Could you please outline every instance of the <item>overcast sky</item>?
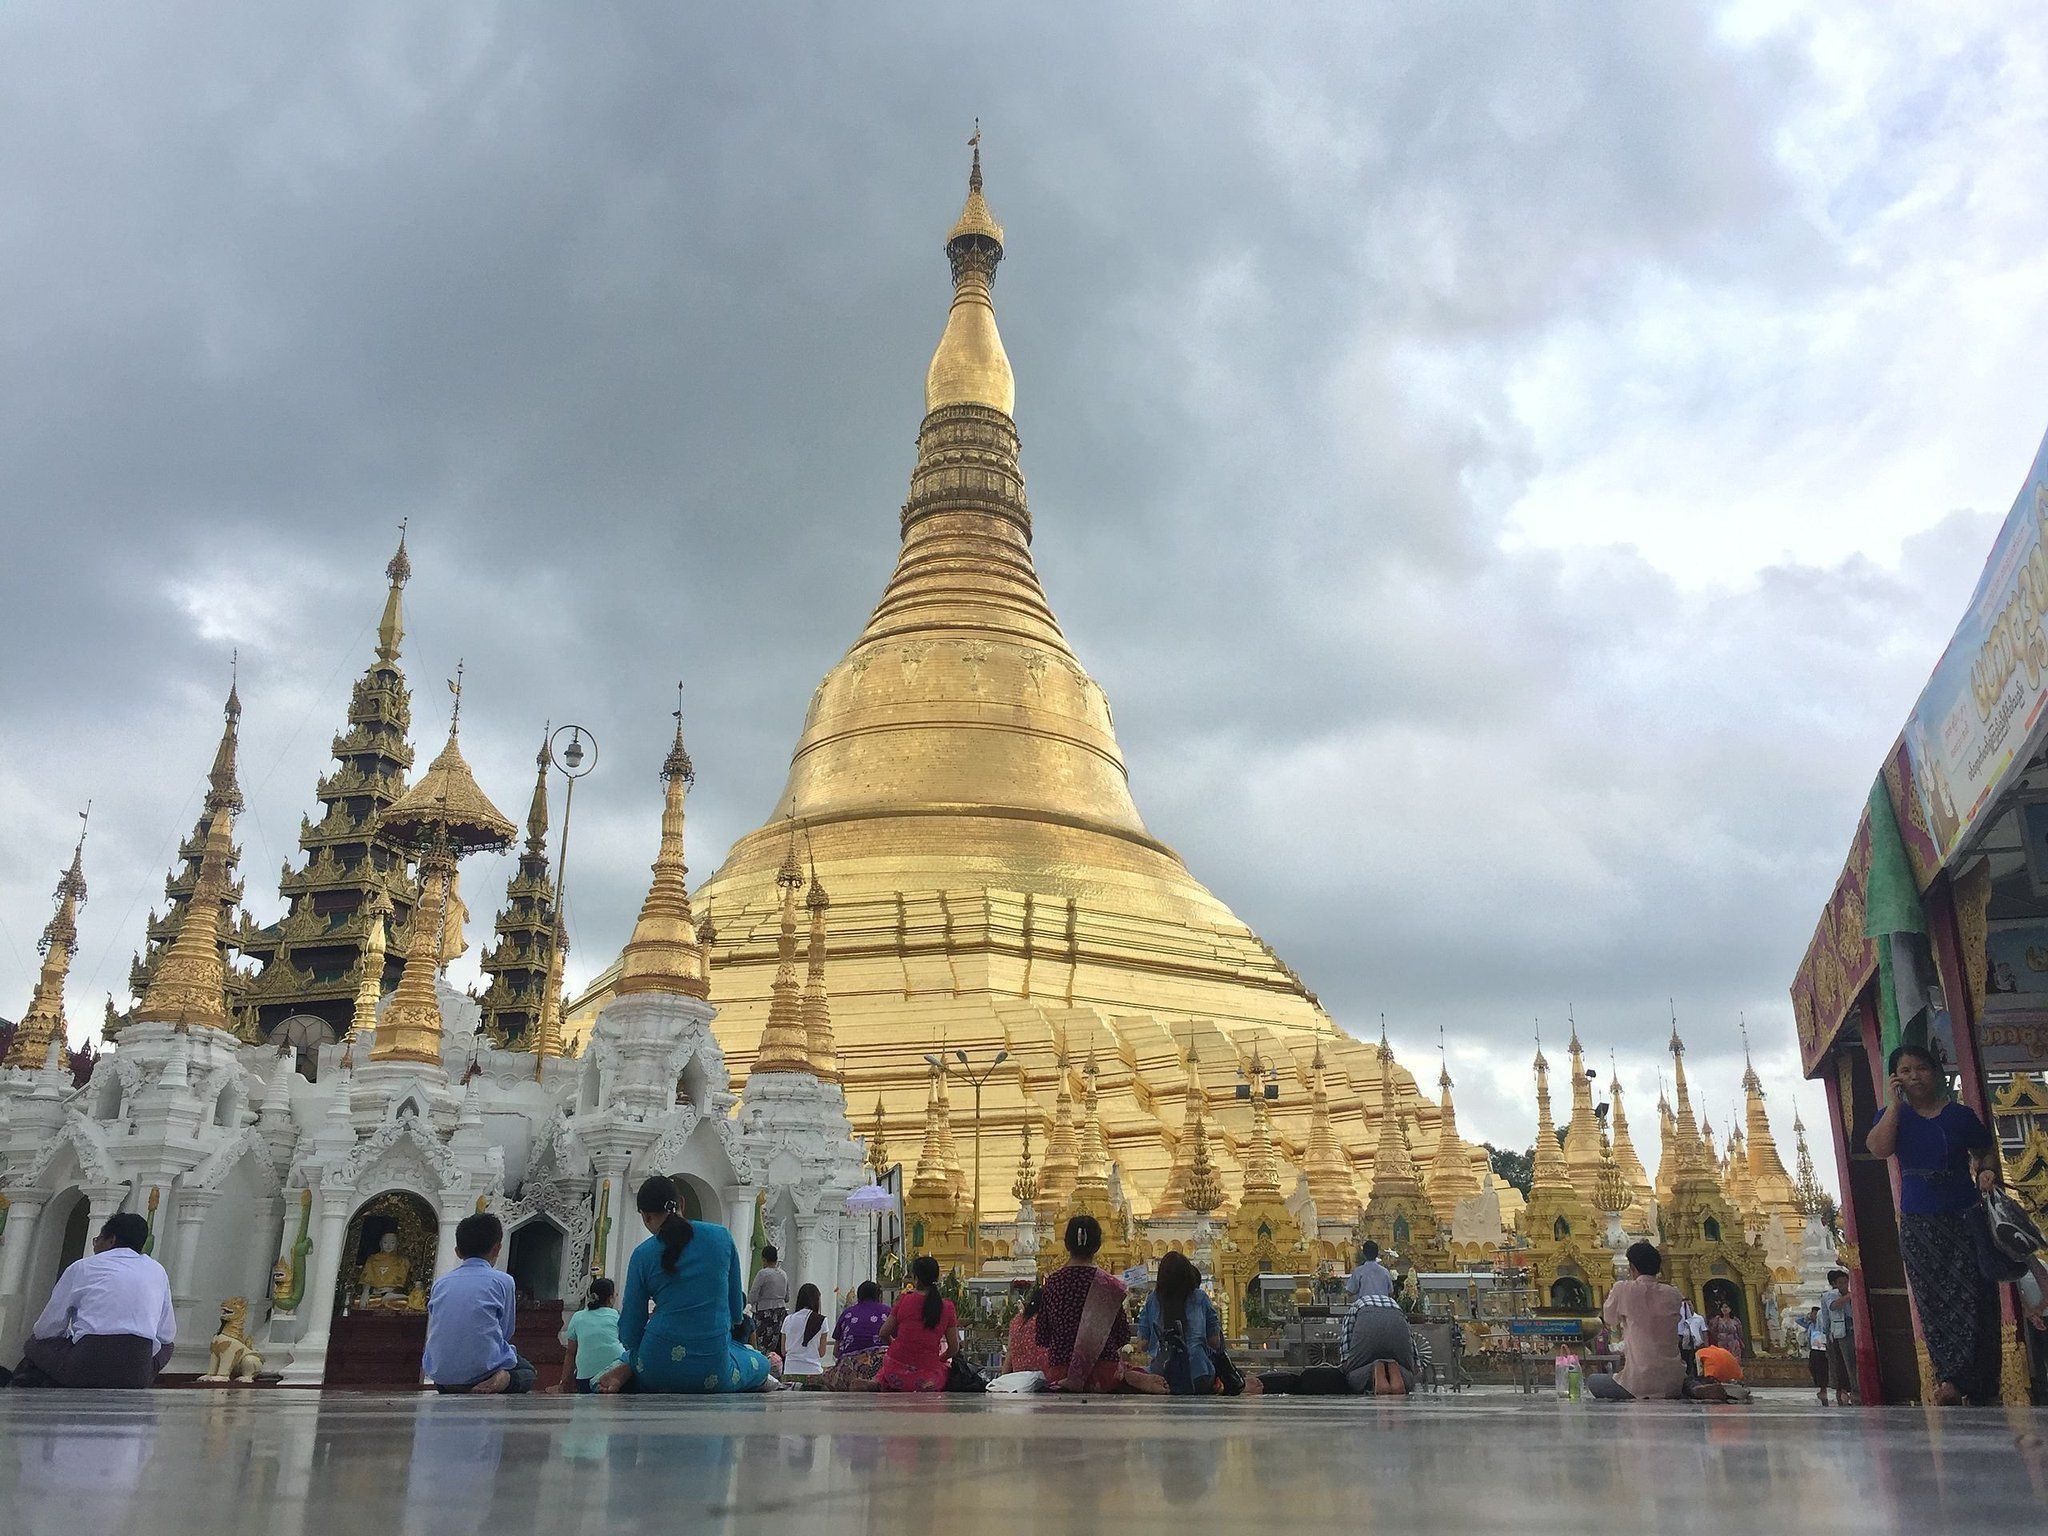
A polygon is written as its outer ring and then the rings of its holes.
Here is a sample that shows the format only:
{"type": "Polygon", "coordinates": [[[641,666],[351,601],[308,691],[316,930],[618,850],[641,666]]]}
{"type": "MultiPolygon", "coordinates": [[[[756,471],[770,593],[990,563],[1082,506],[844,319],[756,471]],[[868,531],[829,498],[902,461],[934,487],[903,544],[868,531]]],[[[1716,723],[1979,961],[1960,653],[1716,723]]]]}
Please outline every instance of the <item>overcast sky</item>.
{"type": "MultiPolygon", "coordinates": [[[[399,518],[413,520],[406,664],[424,761],[445,727],[444,678],[466,657],[465,750],[501,807],[520,813],[543,720],[584,722],[603,745],[576,811],[572,985],[619,948],[646,880],[674,681],[688,681],[696,876],[771,808],[812,687],[858,631],[891,566],[973,119],[983,121],[989,199],[1010,238],[995,297],[1013,364],[1041,573],[1072,641],[1109,696],[1147,822],[1298,970],[1348,1029],[1378,1028],[1423,1073],[1445,1030],[1468,1134],[1527,1143],[1531,1029],[1560,1044],[1568,1006],[1600,1062],[1614,1046],[1644,1135],[1674,996],[1701,1099],[1719,1126],[1738,1092],[1737,1015],[1747,1013],[1789,1158],[1797,1070],[1786,990],[1873,774],[1956,619],[2048,418],[2048,19],[2036,0],[1968,4],[1358,5],[1320,7],[441,5],[10,7],[0,14],[0,609],[0,1014],[19,1015],[79,804],[94,800],[73,1032],[94,1031],[196,808],[234,647],[241,648],[248,903],[263,920],[362,667],[399,518]]],[[[511,864],[484,856],[464,876],[481,938],[511,864]]]]}

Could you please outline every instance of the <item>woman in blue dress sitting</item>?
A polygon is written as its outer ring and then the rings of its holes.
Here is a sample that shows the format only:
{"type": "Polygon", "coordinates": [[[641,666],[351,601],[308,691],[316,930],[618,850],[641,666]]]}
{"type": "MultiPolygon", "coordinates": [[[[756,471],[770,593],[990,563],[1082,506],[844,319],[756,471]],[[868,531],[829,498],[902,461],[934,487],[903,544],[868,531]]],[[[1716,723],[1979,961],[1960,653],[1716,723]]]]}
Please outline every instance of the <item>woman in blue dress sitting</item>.
{"type": "Polygon", "coordinates": [[[598,1380],[598,1392],[713,1393],[761,1391],[773,1383],[768,1357],[732,1337],[744,1314],[746,1290],[737,1249],[729,1232],[718,1224],[690,1221],[680,1214],[678,1190],[672,1180],[658,1175],[642,1183],[636,1205],[651,1236],[634,1250],[629,1261],[618,1327],[624,1360],[598,1380]]]}

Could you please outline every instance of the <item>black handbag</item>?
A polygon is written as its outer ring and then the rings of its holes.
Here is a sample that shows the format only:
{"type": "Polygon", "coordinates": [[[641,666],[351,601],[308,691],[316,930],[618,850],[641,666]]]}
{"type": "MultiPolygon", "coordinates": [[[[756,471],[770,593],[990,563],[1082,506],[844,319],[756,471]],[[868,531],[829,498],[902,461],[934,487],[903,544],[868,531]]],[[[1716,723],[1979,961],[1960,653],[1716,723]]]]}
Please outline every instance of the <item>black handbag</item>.
{"type": "Polygon", "coordinates": [[[1193,1395],[1194,1390],[1190,1355],[1183,1326],[1170,1324],[1160,1330],[1164,1348],[1164,1367],[1161,1373],[1166,1381],[1171,1395],[1193,1395]]]}
{"type": "Polygon", "coordinates": [[[1210,1351],[1215,1370],[1215,1376],[1225,1396],[1241,1396],[1245,1389],[1246,1381],[1242,1372],[1229,1357],[1224,1348],[1218,1347],[1210,1351]]]}
{"type": "Polygon", "coordinates": [[[2023,1205],[2006,1190],[1995,1186],[1983,1196],[1983,1212],[1990,1241],[2007,1259],[2018,1263],[2024,1268],[2028,1260],[2042,1249],[2044,1240],[2040,1231],[2023,1205]]]}
{"type": "Polygon", "coordinates": [[[991,1378],[979,1368],[957,1355],[950,1360],[945,1392],[975,1393],[986,1392],[991,1378]]]}
{"type": "Polygon", "coordinates": [[[2014,1258],[1998,1243],[1991,1210],[1991,1197],[1987,1197],[1970,1210],[1969,1221],[1979,1275],[1995,1284],[2015,1283],[2028,1273],[2028,1263],[2022,1258],[2014,1258]]]}

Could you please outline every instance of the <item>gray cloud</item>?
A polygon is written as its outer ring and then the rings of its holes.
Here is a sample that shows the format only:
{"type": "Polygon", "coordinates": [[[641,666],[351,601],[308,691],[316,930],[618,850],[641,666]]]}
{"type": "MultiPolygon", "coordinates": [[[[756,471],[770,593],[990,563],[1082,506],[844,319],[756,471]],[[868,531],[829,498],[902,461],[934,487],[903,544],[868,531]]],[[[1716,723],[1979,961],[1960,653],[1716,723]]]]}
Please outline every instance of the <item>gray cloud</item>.
{"type": "MultiPolygon", "coordinates": [[[[1875,767],[1966,592],[1991,524],[1958,498],[1894,511],[1887,534],[1804,558],[1743,532],[1730,573],[1682,580],[1655,545],[1755,496],[1649,454],[1680,440],[1749,448],[1765,428],[1811,445],[1898,415],[1904,382],[1837,348],[1789,356],[1788,327],[1867,302],[1879,285],[1848,232],[1915,197],[1870,175],[1933,131],[1888,118],[1886,145],[1837,170],[1862,211],[1816,210],[1803,104],[1839,94],[1799,24],[1744,39],[1705,9],[1339,8],[1292,13],[1038,7],[1026,19],[948,8],[754,10],[470,5],[93,16],[28,6],[0,22],[0,138],[17,150],[0,214],[0,489],[11,656],[0,676],[0,1010],[32,981],[32,944],[79,799],[97,802],[74,1021],[118,983],[208,760],[230,647],[242,649],[250,900],[265,915],[373,625],[395,523],[414,520],[409,644],[419,742],[436,740],[456,658],[468,663],[465,743],[490,792],[517,811],[543,719],[580,719],[603,739],[604,767],[579,800],[573,885],[583,975],[618,946],[643,885],[672,683],[688,683],[698,873],[768,810],[813,683],[854,634],[889,570],[972,116],[985,120],[991,199],[1011,238],[996,297],[1014,363],[1042,572],[1077,646],[1110,694],[1147,818],[1361,1032],[1384,1010],[1409,1055],[1451,1036],[1478,1132],[1525,1138],[1529,1022],[1571,1006],[1646,1102],[1668,995],[1694,1024],[1702,1071],[1725,1097],[1742,1009],[1774,1074],[1792,1071],[1785,987],[1875,767]],[[1637,507],[1648,551],[1518,525],[1591,485],[1637,507]],[[1742,338],[1788,353],[1762,384],[1742,338]]],[[[484,860],[468,878],[480,925],[507,867],[484,860]]]]}

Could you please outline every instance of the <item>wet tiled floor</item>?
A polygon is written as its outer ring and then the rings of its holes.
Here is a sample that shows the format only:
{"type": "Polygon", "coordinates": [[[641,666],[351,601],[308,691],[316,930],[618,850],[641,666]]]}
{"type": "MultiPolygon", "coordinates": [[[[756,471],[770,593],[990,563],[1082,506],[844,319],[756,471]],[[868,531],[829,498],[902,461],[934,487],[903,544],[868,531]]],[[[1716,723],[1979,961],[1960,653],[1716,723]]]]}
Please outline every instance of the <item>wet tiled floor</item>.
{"type": "Polygon", "coordinates": [[[64,1536],[130,1531],[147,1536],[549,1532],[872,1533],[890,1536],[976,1536],[1074,1531],[1192,1534],[1249,1530],[1802,1533],[2048,1530],[2048,1411],[1823,1410],[1796,1395],[1740,1407],[1573,1405],[1508,1393],[1376,1401],[1277,1400],[1178,1404],[1145,1399],[847,1398],[795,1393],[742,1399],[460,1399],[195,1390],[147,1395],[0,1392],[0,1530],[64,1536]]]}

